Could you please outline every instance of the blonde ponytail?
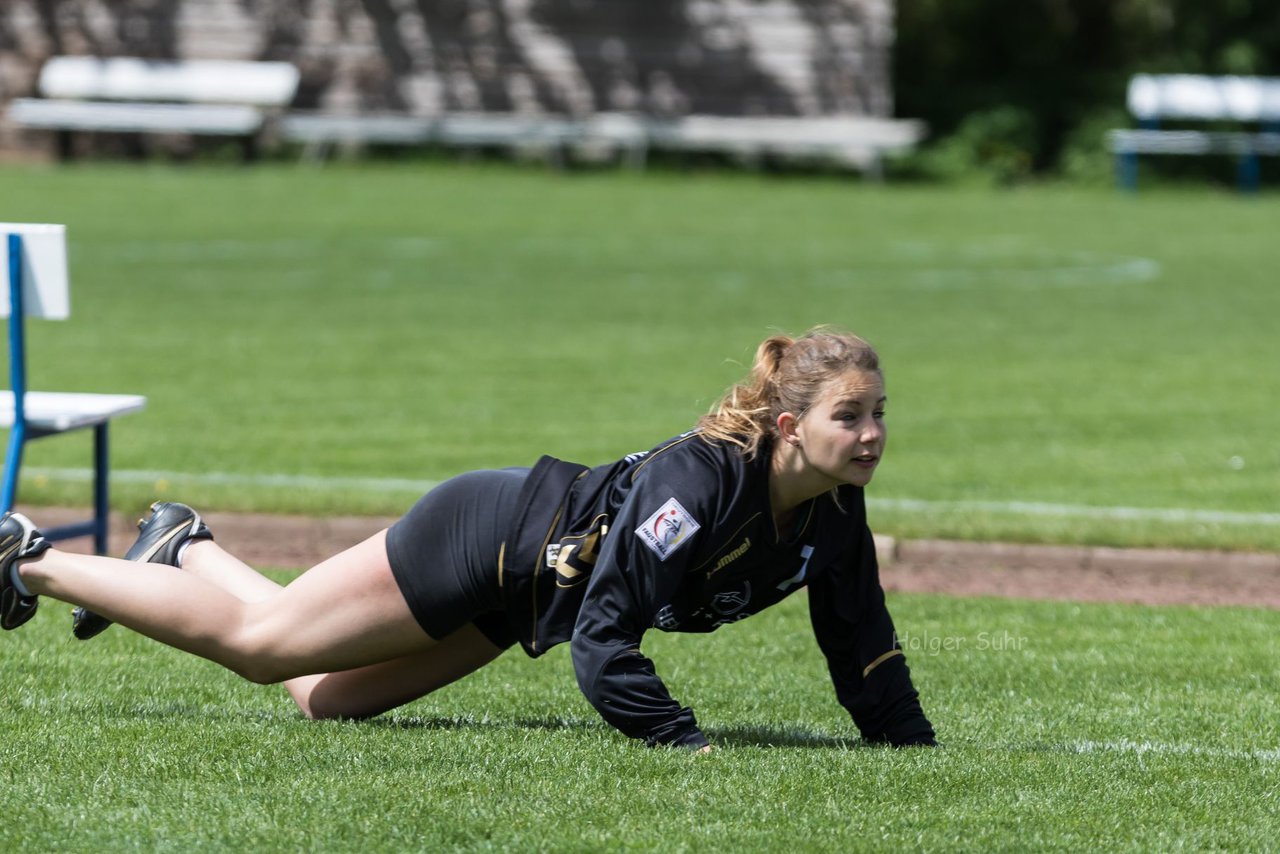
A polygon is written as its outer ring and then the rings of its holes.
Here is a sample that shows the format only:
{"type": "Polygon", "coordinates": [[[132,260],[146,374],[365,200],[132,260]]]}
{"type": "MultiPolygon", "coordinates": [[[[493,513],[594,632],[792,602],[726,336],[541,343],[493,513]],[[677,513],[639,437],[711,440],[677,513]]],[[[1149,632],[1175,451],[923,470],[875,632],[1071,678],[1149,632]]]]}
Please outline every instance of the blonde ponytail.
{"type": "Polygon", "coordinates": [[[811,407],[826,383],[852,369],[880,373],[879,358],[871,345],[859,336],[826,327],[815,327],[796,340],[784,335],[770,336],[758,346],[748,378],[731,388],[698,423],[703,439],[737,445],[749,460],[775,435],[777,417],[785,411],[801,416],[811,407]]]}

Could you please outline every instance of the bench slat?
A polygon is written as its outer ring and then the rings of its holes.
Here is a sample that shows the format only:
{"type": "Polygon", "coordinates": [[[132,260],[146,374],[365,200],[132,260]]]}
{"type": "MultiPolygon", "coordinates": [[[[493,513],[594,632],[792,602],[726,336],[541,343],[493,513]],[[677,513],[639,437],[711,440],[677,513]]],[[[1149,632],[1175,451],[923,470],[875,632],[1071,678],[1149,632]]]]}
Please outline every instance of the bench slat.
{"type": "Polygon", "coordinates": [[[263,115],[257,108],[246,106],[62,101],[23,98],[12,101],[8,116],[15,124],[32,128],[87,131],[160,133],[188,133],[200,135],[247,135],[255,133],[263,126],[263,115]]]}
{"type": "Polygon", "coordinates": [[[290,63],[211,60],[157,61],[121,57],[103,59],[84,56],[58,56],[47,61],[40,72],[39,88],[44,97],[66,99],[249,105],[261,107],[283,107],[291,102],[296,92],[300,77],[298,69],[290,63]]]}
{"type": "Polygon", "coordinates": [[[1183,130],[1142,130],[1113,130],[1108,133],[1108,143],[1111,151],[1118,154],[1141,153],[1197,156],[1211,154],[1280,156],[1280,133],[1210,132],[1183,130]]]}
{"type": "Polygon", "coordinates": [[[310,143],[323,142],[368,142],[411,145],[430,142],[433,132],[433,119],[394,115],[349,116],[339,115],[291,113],[283,117],[280,124],[281,135],[291,141],[310,143]]]}
{"type": "Polygon", "coordinates": [[[1217,121],[1280,122],[1280,78],[1266,77],[1138,74],[1131,79],[1127,91],[1127,101],[1130,112],[1137,118],[1144,121],[1167,119],[1217,121]]]}
{"type": "Polygon", "coordinates": [[[518,145],[530,143],[574,145],[606,144],[634,148],[652,147],[686,150],[715,150],[746,153],[835,154],[859,163],[870,162],[881,153],[909,148],[925,135],[922,122],[851,117],[741,117],[691,116],[668,121],[621,114],[602,113],[577,121],[559,118],[508,114],[452,113],[433,118],[384,115],[339,116],[290,113],[280,123],[283,138],[299,142],[444,143],[458,145],[518,145]]]}

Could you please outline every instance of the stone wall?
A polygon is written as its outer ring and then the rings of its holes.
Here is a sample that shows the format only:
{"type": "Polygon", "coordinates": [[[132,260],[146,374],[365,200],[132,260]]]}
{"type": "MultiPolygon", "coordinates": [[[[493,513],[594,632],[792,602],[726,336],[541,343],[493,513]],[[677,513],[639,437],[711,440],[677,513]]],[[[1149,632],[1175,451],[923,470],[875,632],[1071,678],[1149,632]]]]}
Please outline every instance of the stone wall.
{"type": "Polygon", "coordinates": [[[33,93],[41,62],[58,53],[167,58],[283,59],[299,65],[304,79],[293,107],[340,112],[398,111],[415,115],[435,115],[449,110],[580,116],[600,111],[632,111],[663,117],[693,114],[726,115],[891,116],[892,100],[888,69],[893,37],[893,0],[4,0],[0,5],[0,101],[33,93]]]}

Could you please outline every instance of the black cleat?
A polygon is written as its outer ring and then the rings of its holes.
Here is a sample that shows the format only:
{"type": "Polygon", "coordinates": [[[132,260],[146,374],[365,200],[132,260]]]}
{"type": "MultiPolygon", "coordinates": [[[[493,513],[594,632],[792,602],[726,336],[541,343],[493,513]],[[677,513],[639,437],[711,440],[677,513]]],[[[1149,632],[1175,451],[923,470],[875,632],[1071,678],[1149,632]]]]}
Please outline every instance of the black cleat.
{"type": "MultiPolygon", "coordinates": [[[[166,564],[177,568],[179,555],[183,546],[192,540],[212,540],[213,536],[196,511],[184,504],[173,502],[158,502],[151,505],[151,514],[138,522],[140,533],[136,541],[124,556],[125,560],[166,564]]],[[[77,607],[73,612],[72,634],[79,640],[87,640],[94,637],[112,625],[112,621],[83,607],[77,607]]]]}
{"type": "Polygon", "coordinates": [[[46,551],[51,545],[25,516],[10,512],[0,517],[0,627],[6,630],[12,630],[27,622],[36,612],[39,600],[33,595],[24,595],[20,592],[13,576],[14,567],[18,560],[34,557],[46,551]]]}

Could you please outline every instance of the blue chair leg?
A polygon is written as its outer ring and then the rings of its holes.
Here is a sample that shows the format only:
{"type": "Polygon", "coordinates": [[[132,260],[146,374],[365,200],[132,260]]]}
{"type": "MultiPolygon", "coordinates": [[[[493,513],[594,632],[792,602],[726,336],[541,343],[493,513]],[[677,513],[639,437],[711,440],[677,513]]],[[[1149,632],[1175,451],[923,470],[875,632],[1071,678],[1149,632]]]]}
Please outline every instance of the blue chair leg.
{"type": "Polygon", "coordinates": [[[1258,191],[1260,183],[1260,166],[1258,157],[1256,153],[1247,153],[1240,156],[1237,167],[1238,182],[1242,192],[1253,193],[1258,191]]]}
{"type": "Polygon", "coordinates": [[[108,441],[108,424],[105,422],[94,427],[94,540],[96,554],[103,555],[108,553],[109,508],[108,483],[109,448],[108,441]]]}
{"type": "Polygon", "coordinates": [[[15,423],[11,430],[5,464],[3,488],[0,494],[0,512],[6,512],[11,511],[16,500],[17,487],[25,439],[25,425],[21,423],[15,423]]]}
{"type": "Polygon", "coordinates": [[[1138,179],[1137,153],[1127,151],[1116,153],[1116,167],[1118,184],[1120,189],[1131,192],[1136,191],[1138,179]]]}
{"type": "MultiPolygon", "coordinates": [[[[45,537],[52,542],[75,538],[93,536],[96,554],[107,555],[108,545],[109,521],[108,486],[109,479],[108,464],[108,425],[104,423],[94,427],[93,517],[86,520],[42,529],[45,537]]],[[[37,433],[35,437],[50,435],[37,433]]]]}
{"type": "Polygon", "coordinates": [[[0,274],[6,276],[9,293],[9,333],[10,375],[13,398],[13,420],[5,462],[3,489],[0,493],[0,512],[9,512],[15,503],[23,450],[27,435],[24,404],[26,389],[24,306],[23,293],[23,272],[24,244],[20,234],[9,234],[5,236],[8,257],[8,269],[0,274]]]}

